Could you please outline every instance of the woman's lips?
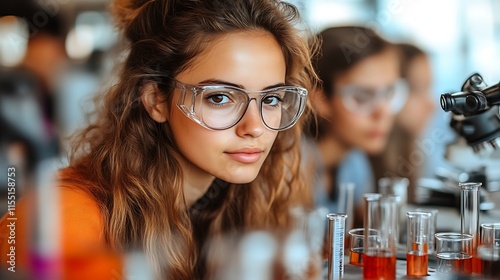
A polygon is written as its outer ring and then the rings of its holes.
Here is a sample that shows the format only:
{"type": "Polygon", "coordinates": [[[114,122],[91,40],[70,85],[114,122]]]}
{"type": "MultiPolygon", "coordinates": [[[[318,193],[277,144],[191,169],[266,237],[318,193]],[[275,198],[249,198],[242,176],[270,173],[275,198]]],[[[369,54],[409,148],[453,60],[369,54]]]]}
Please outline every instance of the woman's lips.
{"type": "Polygon", "coordinates": [[[226,152],[227,155],[234,160],[243,163],[254,163],[260,160],[261,156],[262,156],[263,152],[261,149],[253,148],[247,148],[249,149],[244,149],[228,152],[226,152]]]}
{"type": "Polygon", "coordinates": [[[385,131],[381,130],[373,130],[366,134],[371,138],[383,138],[387,136],[387,133],[385,131]]]}

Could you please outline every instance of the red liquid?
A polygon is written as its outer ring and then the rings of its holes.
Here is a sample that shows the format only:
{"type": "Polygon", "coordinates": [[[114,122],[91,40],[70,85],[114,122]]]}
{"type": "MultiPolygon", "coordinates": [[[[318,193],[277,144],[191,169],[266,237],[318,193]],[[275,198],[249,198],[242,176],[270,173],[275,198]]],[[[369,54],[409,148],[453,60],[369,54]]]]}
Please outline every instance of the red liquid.
{"type": "Polygon", "coordinates": [[[472,256],[470,255],[459,253],[438,253],[437,256],[437,272],[442,273],[468,274],[472,274],[472,256]]]}
{"type": "Polygon", "coordinates": [[[480,274],[482,270],[482,260],[475,255],[474,255],[472,259],[472,271],[473,273],[480,274]]]}
{"type": "Polygon", "coordinates": [[[384,280],[396,278],[396,256],[392,252],[382,251],[373,251],[364,254],[363,259],[364,268],[363,269],[363,275],[364,279],[384,279],[384,280]]]}
{"type": "Polygon", "coordinates": [[[363,248],[354,248],[349,251],[350,253],[350,264],[357,266],[363,266],[363,248]]]}
{"type": "Polygon", "coordinates": [[[475,250],[473,251],[472,266],[472,272],[478,274],[480,274],[482,270],[482,265],[481,261],[477,256],[477,250],[475,250]]]}
{"type": "Polygon", "coordinates": [[[479,259],[481,264],[482,269],[481,274],[483,276],[490,277],[494,279],[500,279],[500,259],[494,260],[485,260],[479,259]]]}
{"type": "Polygon", "coordinates": [[[427,276],[428,268],[428,254],[425,254],[417,251],[415,252],[411,252],[407,253],[407,275],[410,276],[427,276]]]}

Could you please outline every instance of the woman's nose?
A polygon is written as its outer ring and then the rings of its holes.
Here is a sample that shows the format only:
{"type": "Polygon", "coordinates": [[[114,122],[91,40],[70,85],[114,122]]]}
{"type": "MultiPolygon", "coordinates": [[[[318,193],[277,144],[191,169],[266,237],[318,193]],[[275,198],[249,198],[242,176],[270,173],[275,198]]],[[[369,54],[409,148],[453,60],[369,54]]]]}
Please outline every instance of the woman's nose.
{"type": "Polygon", "coordinates": [[[384,99],[379,99],[375,102],[377,102],[374,106],[372,111],[371,116],[377,119],[389,116],[395,115],[394,111],[393,113],[392,111],[390,102],[384,99]]]}
{"type": "Polygon", "coordinates": [[[236,126],[236,133],[240,136],[244,137],[249,136],[254,137],[258,137],[262,135],[266,129],[260,116],[259,106],[256,99],[252,99],[249,104],[247,109],[242,118],[236,126]]]}

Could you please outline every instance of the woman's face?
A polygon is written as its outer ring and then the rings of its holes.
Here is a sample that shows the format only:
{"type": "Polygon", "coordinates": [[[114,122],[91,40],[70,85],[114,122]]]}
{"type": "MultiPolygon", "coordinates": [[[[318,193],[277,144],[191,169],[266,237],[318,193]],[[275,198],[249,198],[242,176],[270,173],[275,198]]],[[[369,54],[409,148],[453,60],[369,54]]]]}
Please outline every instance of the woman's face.
{"type": "Polygon", "coordinates": [[[435,104],[436,100],[434,100],[431,92],[432,84],[432,77],[430,61],[423,55],[413,58],[408,67],[407,80],[410,92],[408,100],[397,118],[398,123],[415,137],[421,136],[435,110],[435,104]]]}
{"type": "Polygon", "coordinates": [[[398,57],[394,50],[390,49],[378,54],[364,59],[342,75],[335,81],[333,97],[329,100],[330,111],[329,116],[332,126],[330,135],[346,149],[357,148],[371,154],[380,152],[384,148],[394,121],[394,113],[385,97],[391,88],[396,84],[400,77],[398,57]],[[362,100],[358,104],[367,104],[368,106],[349,105],[345,97],[351,98],[359,93],[365,93],[352,100],[362,100]]]}
{"type": "MultiPolygon", "coordinates": [[[[181,90],[175,89],[168,120],[176,143],[186,160],[184,168],[191,180],[213,180],[214,176],[231,183],[248,183],[255,179],[277,136],[277,132],[266,128],[260,117],[258,104],[255,100],[251,101],[247,110],[240,121],[234,126],[225,130],[210,130],[191,120],[176,106],[181,90]]],[[[286,69],[285,60],[280,46],[273,37],[267,33],[254,31],[233,33],[217,39],[191,63],[189,68],[179,74],[175,79],[183,83],[195,85],[204,84],[230,85],[252,91],[259,91],[272,86],[285,84],[286,69]]],[[[193,93],[188,89],[187,94],[193,93]]]]}

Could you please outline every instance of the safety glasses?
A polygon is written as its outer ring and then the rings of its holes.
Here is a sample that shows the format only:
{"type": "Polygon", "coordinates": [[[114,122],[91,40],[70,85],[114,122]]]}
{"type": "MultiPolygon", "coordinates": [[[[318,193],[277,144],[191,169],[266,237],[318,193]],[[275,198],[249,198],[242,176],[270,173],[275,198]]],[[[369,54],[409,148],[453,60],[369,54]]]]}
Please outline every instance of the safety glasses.
{"type": "Polygon", "coordinates": [[[180,89],[181,93],[177,103],[178,108],[189,118],[206,128],[214,130],[222,130],[231,128],[239,122],[243,117],[251,101],[254,99],[258,106],[261,119],[264,125],[269,129],[277,131],[285,130],[293,126],[297,121],[305,109],[306,104],[307,90],[301,87],[295,86],[281,86],[260,91],[249,91],[236,87],[224,85],[191,85],[176,81],[176,88],[180,89]]]}
{"type": "Polygon", "coordinates": [[[363,87],[363,86],[353,84],[340,87],[335,90],[341,95],[342,102],[346,109],[353,113],[361,115],[370,115],[379,105],[383,104],[388,107],[391,113],[398,113],[404,105],[408,97],[408,86],[404,80],[401,79],[393,84],[384,88],[375,89],[363,87]]]}

